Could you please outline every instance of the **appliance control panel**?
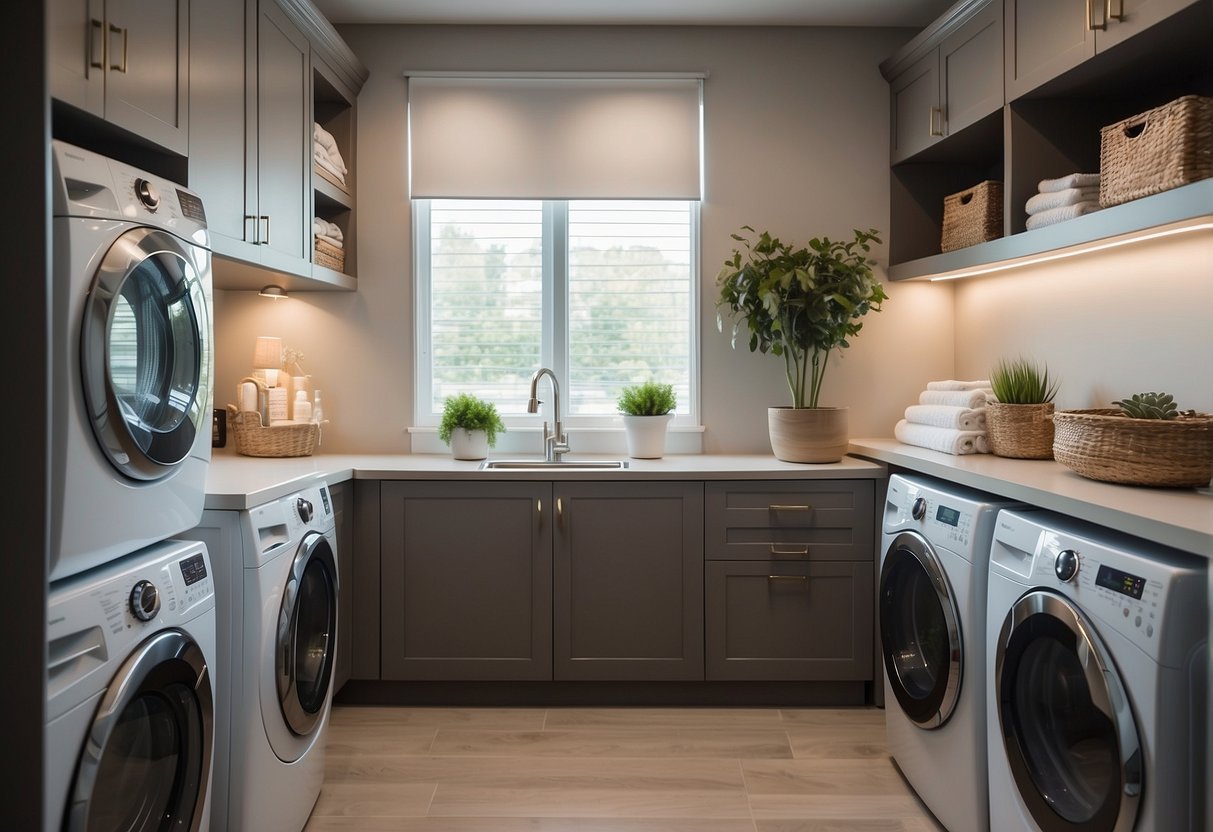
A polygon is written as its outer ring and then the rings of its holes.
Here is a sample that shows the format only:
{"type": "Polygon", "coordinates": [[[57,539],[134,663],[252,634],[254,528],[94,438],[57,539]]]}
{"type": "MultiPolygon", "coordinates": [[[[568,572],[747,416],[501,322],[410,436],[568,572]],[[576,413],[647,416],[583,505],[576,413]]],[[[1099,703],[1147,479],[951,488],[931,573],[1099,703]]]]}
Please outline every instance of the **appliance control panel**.
{"type": "Polygon", "coordinates": [[[970,559],[976,555],[972,550],[979,538],[978,527],[986,516],[991,516],[990,504],[960,493],[954,494],[925,487],[911,480],[895,475],[889,480],[884,517],[884,532],[892,534],[911,529],[916,530],[932,542],[957,552],[970,559]]]}

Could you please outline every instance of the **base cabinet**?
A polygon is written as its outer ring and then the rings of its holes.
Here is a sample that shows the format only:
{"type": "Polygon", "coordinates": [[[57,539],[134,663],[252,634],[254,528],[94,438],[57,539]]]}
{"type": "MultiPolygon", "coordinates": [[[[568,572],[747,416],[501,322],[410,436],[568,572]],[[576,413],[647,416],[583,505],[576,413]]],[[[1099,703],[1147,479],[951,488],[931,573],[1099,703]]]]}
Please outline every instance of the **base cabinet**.
{"type": "Polygon", "coordinates": [[[335,659],[333,689],[335,694],[352,676],[354,588],[354,566],[355,562],[353,524],[353,486],[349,481],[332,485],[329,489],[334,511],[338,581],[338,599],[337,644],[335,659]]]}
{"type": "Polygon", "coordinates": [[[796,681],[861,681],[873,678],[873,566],[871,562],[709,561],[705,570],[706,678],[710,681],[763,680],[796,681]]]}
{"type": "Polygon", "coordinates": [[[554,676],[555,680],[600,681],[684,681],[703,680],[703,485],[698,483],[556,483],[557,517],[554,547],[554,676]]]}

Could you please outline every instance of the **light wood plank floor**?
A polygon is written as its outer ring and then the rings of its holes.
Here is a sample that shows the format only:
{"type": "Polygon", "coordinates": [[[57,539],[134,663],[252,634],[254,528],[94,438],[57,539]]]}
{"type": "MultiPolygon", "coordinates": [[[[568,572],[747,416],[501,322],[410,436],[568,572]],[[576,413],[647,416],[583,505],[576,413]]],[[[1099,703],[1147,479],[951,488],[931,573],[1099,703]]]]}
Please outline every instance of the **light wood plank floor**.
{"type": "Polygon", "coordinates": [[[886,751],[882,710],[871,708],[832,709],[588,708],[389,708],[336,706],[331,717],[324,788],[305,832],[336,830],[427,832],[869,832],[937,832],[941,829],[905,784],[886,751]]]}

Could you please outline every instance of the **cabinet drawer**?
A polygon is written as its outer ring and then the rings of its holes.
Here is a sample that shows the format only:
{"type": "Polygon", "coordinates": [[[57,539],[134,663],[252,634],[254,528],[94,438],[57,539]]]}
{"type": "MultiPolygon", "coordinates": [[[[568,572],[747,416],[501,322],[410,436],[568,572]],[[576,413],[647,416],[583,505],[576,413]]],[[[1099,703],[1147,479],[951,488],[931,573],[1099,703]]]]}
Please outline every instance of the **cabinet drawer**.
{"type": "Polygon", "coordinates": [[[871,562],[874,558],[873,482],[866,480],[801,482],[770,481],[707,483],[705,498],[705,557],[709,560],[801,560],[824,561],[851,560],[871,562]]]}
{"type": "Polygon", "coordinates": [[[793,563],[782,561],[714,562],[705,564],[706,672],[707,680],[866,681],[873,677],[873,566],[871,562],[793,563]]]}

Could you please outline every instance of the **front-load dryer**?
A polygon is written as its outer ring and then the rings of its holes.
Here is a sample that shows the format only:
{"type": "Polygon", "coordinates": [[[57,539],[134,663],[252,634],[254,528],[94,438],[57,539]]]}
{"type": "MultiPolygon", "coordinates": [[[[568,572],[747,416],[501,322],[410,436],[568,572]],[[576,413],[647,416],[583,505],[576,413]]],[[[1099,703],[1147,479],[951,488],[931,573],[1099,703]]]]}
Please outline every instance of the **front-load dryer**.
{"type": "Polygon", "coordinates": [[[193,193],[169,181],[83,149],[57,141],[52,142],[53,217],[51,507],[50,579],[53,583],[182,532],[197,523],[202,511],[211,446],[212,374],[212,280],[209,241],[202,201],[193,193]]]}
{"type": "Polygon", "coordinates": [[[301,832],[321,792],[328,719],[332,700],[338,612],[338,580],[334,507],[326,483],[319,481],[273,502],[241,511],[208,509],[187,536],[207,542],[216,569],[220,676],[226,681],[218,693],[216,770],[212,827],[215,832],[301,832]]]}
{"type": "Polygon", "coordinates": [[[216,639],[214,581],[204,543],[167,540],[55,585],[48,594],[48,653],[45,746],[45,832],[80,830],[171,830],[206,832],[210,828],[209,801],[212,776],[216,639]]]}
{"type": "Polygon", "coordinates": [[[1206,560],[1047,512],[1002,511],[991,548],[987,633],[989,760],[992,829],[998,832],[1194,832],[1204,829],[1204,741],[1208,719],[1205,694],[1208,628],[1206,560]]]}
{"type": "Polygon", "coordinates": [[[1011,503],[981,492],[920,476],[892,475],[889,481],[884,512],[878,604],[879,627],[885,672],[885,718],[889,749],[903,775],[936,818],[951,832],[977,832],[988,828],[984,665],[987,559],[996,514],[1011,503]]]}

